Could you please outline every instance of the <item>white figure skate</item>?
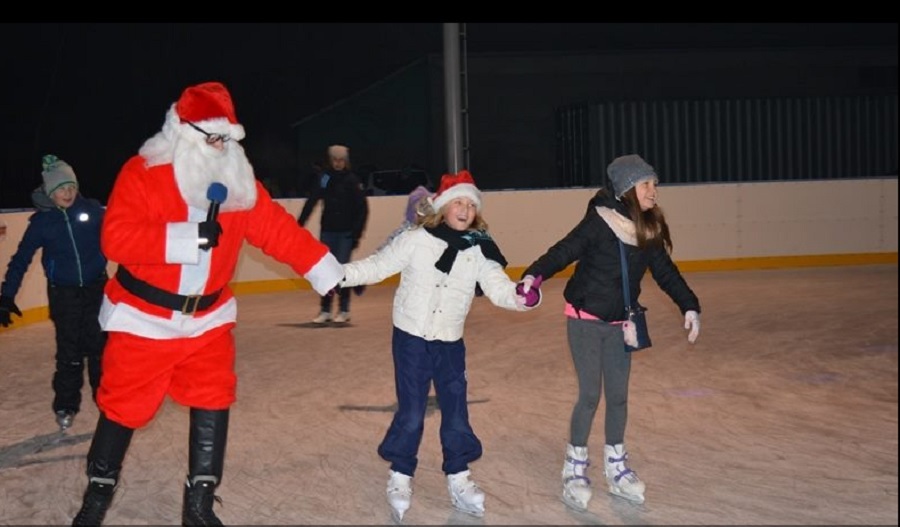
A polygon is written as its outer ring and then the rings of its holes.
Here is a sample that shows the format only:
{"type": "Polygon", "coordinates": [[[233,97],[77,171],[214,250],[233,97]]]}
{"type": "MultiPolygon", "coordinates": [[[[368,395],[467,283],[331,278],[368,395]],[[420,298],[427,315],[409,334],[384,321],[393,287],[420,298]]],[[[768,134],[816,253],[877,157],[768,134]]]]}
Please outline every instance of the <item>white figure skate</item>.
{"type": "Polygon", "coordinates": [[[401,523],[404,515],[411,505],[412,487],[412,477],[395,471],[390,471],[386,492],[388,502],[391,508],[392,519],[397,523],[401,523]]]}
{"type": "Polygon", "coordinates": [[[563,485],[562,498],[564,503],[574,509],[581,512],[586,511],[592,495],[591,483],[586,474],[587,469],[590,464],[588,457],[588,450],[586,446],[578,447],[568,444],[562,474],[562,481],[563,485]]]}
{"type": "Polygon", "coordinates": [[[627,466],[628,455],[623,444],[612,445],[604,445],[604,462],[605,474],[609,488],[609,492],[614,495],[639,504],[644,503],[645,484],[638,477],[636,473],[627,466]]]}
{"type": "Polygon", "coordinates": [[[448,489],[453,507],[462,512],[478,517],[483,517],[485,511],[484,506],[485,497],[484,493],[471,478],[471,473],[469,469],[458,473],[447,475],[448,489]]]}

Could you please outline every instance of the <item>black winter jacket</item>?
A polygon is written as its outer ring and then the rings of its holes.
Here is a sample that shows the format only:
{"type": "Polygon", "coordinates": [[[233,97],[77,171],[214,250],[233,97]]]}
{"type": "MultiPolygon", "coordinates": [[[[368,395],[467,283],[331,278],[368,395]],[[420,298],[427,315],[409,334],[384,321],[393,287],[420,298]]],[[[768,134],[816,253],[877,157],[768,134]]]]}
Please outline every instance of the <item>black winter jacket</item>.
{"type": "MultiPolygon", "coordinates": [[[[616,235],[606,222],[595,210],[596,206],[611,208],[628,218],[626,206],[602,190],[591,200],[585,217],[566,236],[551,247],[525,270],[523,275],[542,276],[545,280],[577,261],[575,269],[564,290],[564,299],[578,310],[582,310],[608,322],[625,320],[626,316],[623,294],[620,255],[616,235]]],[[[625,243],[626,255],[629,265],[630,294],[633,302],[638,302],[641,289],[641,279],[648,268],[653,278],[664,292],[674,301],[683,314],[691,309],[700,313],[699,301],[662,245],[641,250],[625,243]]]]}
{"type": "Polygon", "coordinates": [[[359,240],[366,225],[368,214],[368,205],[361,181],[353,172],[327,170],[318,175],[316,183],[302,209],[298,221],[301,225],[305,225],[318,201],[323,200],[323,209],[320,223],[322,231],[333,232],[351,232],[354,240],[359,240]]]}

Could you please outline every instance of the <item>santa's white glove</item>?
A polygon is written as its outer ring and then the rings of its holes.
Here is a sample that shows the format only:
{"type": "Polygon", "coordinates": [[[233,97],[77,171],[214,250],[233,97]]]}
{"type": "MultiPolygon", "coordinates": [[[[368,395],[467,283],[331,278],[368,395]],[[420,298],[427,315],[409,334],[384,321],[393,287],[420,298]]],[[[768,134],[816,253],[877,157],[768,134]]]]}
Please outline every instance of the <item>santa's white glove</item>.
{"type": "Polygon", "coordinates": [[[689,343],[694,343],[699,335],[700,329],[699,313],[693,310],[690,310],[685,313],[684,326],[684,330],[689,330],[688,339],[689,343]]]}

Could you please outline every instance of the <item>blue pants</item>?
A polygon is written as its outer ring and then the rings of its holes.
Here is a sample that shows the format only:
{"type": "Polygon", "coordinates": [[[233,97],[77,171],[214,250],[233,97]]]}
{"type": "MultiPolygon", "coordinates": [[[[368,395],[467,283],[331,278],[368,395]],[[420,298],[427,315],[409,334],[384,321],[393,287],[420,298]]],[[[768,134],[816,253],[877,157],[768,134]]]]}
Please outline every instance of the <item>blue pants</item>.
{"type": "Polygon", "coordinates": [[[418,461],[417,454],[422,439],[428,394],[433,380],[441,415],[440,434],[443,456],[442,470],[446,475],[466,470],[469,463],[480,458],[482,454],[482,445],[470,426],[467,405],[467,382],[465,360],[466,348],[462,339],[453,342],[427,341],[394,327],[393,332],[392,348],[395,376],[395,385],[398,407],[391,424],[377,452],[380,456],[391,463],[390,469],[413,477],[418,461]]]}
{"type": "MultiPolygon", "coordinates": [[[[320,231],[320,241],[328,247],[330,251],[340,263],[349,263],[354,243],[352,232],[348,231],[320,231]]],[[[346,288],[340,290],[337,296],[339,297],[339,308],[341,312],[350,312],[350,303],[351,289],[346,288]]],[[[330,313],[334,295],[324,295],[320,300],[321,312],[325,312],[330,313]]]]}

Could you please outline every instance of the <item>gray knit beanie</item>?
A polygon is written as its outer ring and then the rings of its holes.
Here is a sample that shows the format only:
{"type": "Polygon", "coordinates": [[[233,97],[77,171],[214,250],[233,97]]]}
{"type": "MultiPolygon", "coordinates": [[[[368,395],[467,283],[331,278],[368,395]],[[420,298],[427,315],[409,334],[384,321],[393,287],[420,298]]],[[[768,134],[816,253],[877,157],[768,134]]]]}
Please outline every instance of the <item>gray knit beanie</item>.
{"type": "Polygon", "coordinates": [[[62,186],[68,184],[73,184],[78,188],[78,182],[73,169],[69,164],[52,154],[43,156],[42,161],[43,170],[42,172],[44,192],[49,196],[56,190],[62,186]]]}
{"type": "Polygon", "coordinates": [[[629,154],[614,159],[607,167],[607,173],[610,181],[611,181],[616,198],[619,198],[630,189],[640,182],[649,179],[659,179],[653,167],[636,154],[629,154]]]}

